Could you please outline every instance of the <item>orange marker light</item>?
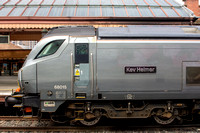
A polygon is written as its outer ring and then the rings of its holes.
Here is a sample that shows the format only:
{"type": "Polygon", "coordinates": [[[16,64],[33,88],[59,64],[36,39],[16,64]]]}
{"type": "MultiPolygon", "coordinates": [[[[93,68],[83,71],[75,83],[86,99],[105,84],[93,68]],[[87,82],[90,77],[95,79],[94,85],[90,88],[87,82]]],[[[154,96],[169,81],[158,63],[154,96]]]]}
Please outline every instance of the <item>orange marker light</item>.
{"type": "Polygon", "coordinates": [[[20,92],[20,88],[18,88],[17,87],[16,92],[20,92]]]}
{"type": "Polygon", "coordinates": [[[24,111],[27,113],[32,112],[32,108],[31,107],[27,107],[23,109],[25,110],[24,111]]]}

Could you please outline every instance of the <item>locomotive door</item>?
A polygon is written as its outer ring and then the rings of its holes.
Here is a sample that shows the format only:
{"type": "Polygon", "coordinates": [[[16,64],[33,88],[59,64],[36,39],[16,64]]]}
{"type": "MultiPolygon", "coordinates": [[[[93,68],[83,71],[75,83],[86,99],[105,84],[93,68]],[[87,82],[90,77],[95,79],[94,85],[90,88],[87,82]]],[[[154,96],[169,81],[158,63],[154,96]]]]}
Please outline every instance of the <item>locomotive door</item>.
{"type": "Polygon", "coordinates": [[[77,99],[82,99],[89,98],[93,97],[94,93],[94,53],[94,49],[92,46],[92,44],[89,38],[71,38],[70,40],[74,41],[73,46],[74,50],[72,50],[71,55],[71,82],[71,96],[76,98],[77,99]]]}

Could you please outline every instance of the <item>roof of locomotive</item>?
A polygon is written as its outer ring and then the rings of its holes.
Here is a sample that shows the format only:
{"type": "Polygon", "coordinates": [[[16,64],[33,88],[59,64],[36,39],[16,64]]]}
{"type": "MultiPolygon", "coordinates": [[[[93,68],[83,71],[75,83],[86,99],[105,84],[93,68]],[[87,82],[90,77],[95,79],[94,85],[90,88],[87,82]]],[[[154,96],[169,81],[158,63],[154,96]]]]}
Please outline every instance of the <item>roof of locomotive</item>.
{"type": "Polygon", "coordinates": [[[95,33],[95,28],[91,26],[61,26],[59,27],[55,27],[51,29],[50,30],[43,38],[45,38],[51,36],[60,36],[64,35],[65,37],[65,35],[74,36],[93,36],[97,35],[95,33]]]}
{"type": "Polygon", "coordinates": [[[116,38],[114,39],[123,38],[131,38],[138,39],[145,38],[143,39],[160,38],[172,38],[176,39],[180,38],[189,39],[191,38],[200,39],[200,26],[183,26],[165,25],[130,25],[126,27],[100,27],[96,29],[94,27],[90,26],[64,26],[52,28],[44,37],[55,36],[67,35],[72,36],[97,36],[99,40],[101,39],[105,39],[116,38]]]}
{"type": "Polygon", "coordinates": [[[153,38],[176,38],[174,39],[183,38],[195,38],[200,39],[200,26],[182,26],[164,25],[130,25],[126,27],[100,27],[98,30],[98,39],[115,38],[148,38],[146,39],[153,38]]]}

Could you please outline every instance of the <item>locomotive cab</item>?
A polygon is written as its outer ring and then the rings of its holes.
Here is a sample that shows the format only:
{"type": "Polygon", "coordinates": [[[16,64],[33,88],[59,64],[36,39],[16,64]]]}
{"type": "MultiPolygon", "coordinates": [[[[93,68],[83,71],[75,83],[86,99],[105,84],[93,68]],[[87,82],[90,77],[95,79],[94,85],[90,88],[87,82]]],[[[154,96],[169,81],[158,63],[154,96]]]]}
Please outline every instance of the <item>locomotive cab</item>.
{"type": "MultiPolygon", "coordinates": [[[[94,82],[90,80],[94,70],[93,62],[95,50],[95,46],[94,28],[90,27],[91,33],[87,33],[83,30],[80,34],[80,37],[75,36],[69,32],[68,36],[59,36],[55,34],[48,36],[48,34],[39,42],[31,52],[27,58],[23,66],[19,71],[18,80],[20,88],[20,92],[15,92],[13,95],[6,98],[6,105],[14,105],[14,107],[23,107],[21,108],[29,107],[33,107],[40,108],[44,112],[55,112],[58,107],[64,102],[68,99],[72,97],[75,99],[84,99],[88,97],[93,94],[91,87],[94,86],[94,82]],[[84,38],[81,34],[87,34],[84,38]],[[55,100],[59,100],[56,103],[55,100]]],[[[88,31],[88,27],[82,27],[84,28],[88,31]]],[[[67,29],[71,29],[70,27],[67,29]]]]}

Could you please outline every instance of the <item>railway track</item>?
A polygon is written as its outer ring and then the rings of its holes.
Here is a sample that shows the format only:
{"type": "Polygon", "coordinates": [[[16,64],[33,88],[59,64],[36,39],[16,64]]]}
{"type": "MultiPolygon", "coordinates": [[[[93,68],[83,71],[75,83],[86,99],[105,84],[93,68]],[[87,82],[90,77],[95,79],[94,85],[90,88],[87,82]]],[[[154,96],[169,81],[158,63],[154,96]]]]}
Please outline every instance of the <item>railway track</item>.
{"type": "Polygon", "coordinates": [[[89,127],[82,127],[64,126],[51,126],[49,127],[0,127],[0,131],[24,132],[64,132],[99,132],[97,133],[106,132],[112,132],[110,133],[119,132],[138,132],[143,133],[151,132],[158,133],[162,132],[169,133],[167,132],[173,133],[171,132],[182,133],[195,133],[200,132],[200,128],[194,127],[176,127],[172,128],[166,127],[158,127],[160,128],[154,127],[145,127],[141,128],[137,127],[119,127],[107,126],[89,127]]]}
{"type": "MultiPolygon", "coordinates": [[[[0,116],[0,121],[5,120],[30,120],[25,118],[24,118],[20,116],[0,116]]],[[[29,119],[31,120],[38,120],[38,117],[33,117],[31,118],[29,119]]]]}
{"type": "Polygon", "coordinates": [[[9,116],[11,117],[5,116],[0,116],[0,132],[4,131],[9,132],[58,132],[109,132],[136,132],[142,132],[140,133],[147,132],[159,132],[157,133],[163,132],[167,133],[168,132],[181,132],[179,133],[186,132],[193,133],[200,132],[200,124],[196,124],[178,125],[170,125],[166,126],[154,125],[147,126],[143,125],[137,126],[139,125],[131,126],[124,126],[126,125],[118,126],[114,125],[108,126],[101,125],[90,127],[77,126],[61,125],[57,125],[48,119],[43,119],[39,122],[36,116],[30,119],[25,119],[21,117],[17,117],[9,116]]]}
{"type": "Polygon", "coordinates": [[[28,119],[22,117],[14,116],[0,116],[0,130],[1,128],[5,128],[22,127],[20,128],[25,127],[47,127],[52,125],[53,123],[52,121],[48,119],[44,119],[39,122],[37,117],[33,117],[28,119]]]}

